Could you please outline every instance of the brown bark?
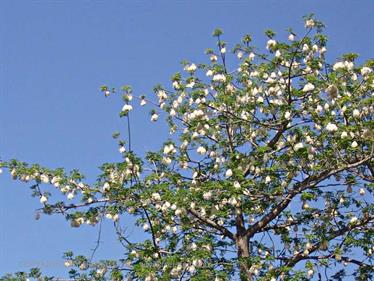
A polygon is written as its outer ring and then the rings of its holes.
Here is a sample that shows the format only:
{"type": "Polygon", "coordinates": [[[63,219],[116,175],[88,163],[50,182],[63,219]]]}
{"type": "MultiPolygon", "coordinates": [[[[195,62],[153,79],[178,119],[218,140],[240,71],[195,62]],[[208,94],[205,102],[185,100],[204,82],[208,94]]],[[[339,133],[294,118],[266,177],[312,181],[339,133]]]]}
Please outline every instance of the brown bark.
{"type": "Polygon", "coordinates": [[[237,249],[237,253],[239,261],[240,271],[240,280],[243,281],[253,281],[252,274],[249,269],[250,269],[248,264],[247,257],[248,259],[250,255],[249,244],[249,240],[247,236],[238,236],[236,240],[237,249]]]}
{"type": "Polygon", "coordinates": [[[252,274],[250,271],[250,267],[248,263],[248,259],[250,256],[249,238],[246,234],[246,230],[244,222],[244,219],[240,209],[237,209],[238,214],[236,218],[236,227],[237,231],[235,239],[237,248],[237,254],[239,262],[240,272],[240,280],[243,281],[253,281],[252,274]]]}

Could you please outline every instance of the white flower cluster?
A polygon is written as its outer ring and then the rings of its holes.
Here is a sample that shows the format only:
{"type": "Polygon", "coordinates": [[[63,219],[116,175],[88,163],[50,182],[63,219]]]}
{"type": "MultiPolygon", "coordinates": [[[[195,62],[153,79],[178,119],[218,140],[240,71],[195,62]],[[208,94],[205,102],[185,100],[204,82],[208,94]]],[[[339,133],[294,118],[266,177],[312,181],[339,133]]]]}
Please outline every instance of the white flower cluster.
{"type": "Polygon", "coordinates": [[[298,142],[300,143],[295,144],[293,148],[294,148],[295,151],[297,151],[303,148],[304,148],[304,144],[302,142],[298,142]]]}
{"type": "Polygon", "coordinates": [[[185,116],[185,121],[189,121],[197,119],[207,119],[204,117],[207,117],[204,112],[204,111],[200,109],[197,109],[191,112],[192,113],[187,113],[185,116]]]}
{"type": "Polygon", "coordinates": [[[267,43],[266,48],[269,49],[274,48],[272,47],[276,46],[277,43],[276,40],[271,39],[267,41],[267,43]]]}
{"type": "Polygon", "coordinates": [[[167,155],[170,154],[174,154],[176,153],[176,149],[173,144],[167,144],[169,145],[165,145],[163,152],[163,153],[167,155]]]}
{"type": "Polygon", "coordinates": [[[226,76],[223,74],[215,74],[212,79],[214,79],[212,80],[216,82],[220,82],[222,83],[226,82],[226,76]]]}
{"type": "Polygon", "coordinates": [[[192,63],[193,64],[187,65],[185,66],[184,70],[186,70],[188,72],[192,73],[196,71],[197,70],[197,66],[196,65],[192,63]]]}
{"type": "Polygon", "coordinates": [[[338,130],[338,128],[335,124],[331,123],[328,123],[326,126],[326,130],[330,132],[334,132],[338,130]]]}
{"type": "Polygon", "coordinates": [[[122,113],[123,112],[127,113],[133,109],[133,107],[131,105],[127,104],[125,104],[122,109],[122,113]]]}
{"type": "Polygon", "coordinates": [[[303,92],[310,92],[314,90],[315,88],[316,87],[312,84],[310,83],[306,83],[308,84],[305,84],[303,88],[303,92]]]}
{"type": "Polygon", "coordinates": [[[159,117],[157,113],[153,113],[151,116],[151,121],[153,122],[157,121],[159,117]]]}
{"type": "Polygon", "coordinates": [[[360,71],[360,72],[362,76],[366,76],[370,74],[371,72],[372,74],[372,69],[368,67],[362,67],[360,71]]]}
{"type": "Polygon", "coordinates": [[[353,62],[348,61],[344,61],[342,62],[338,62],[333,65],[333,70],[336,71],[340,69],[347,69],[349,71],[353,69],[354,67],[354,66],[353,62]]]}
{"type": "Polygon", "coordinates": [[[167,93],[163,90],[162,89],[157,91],[158,102],[161,104],[165,101],[163,100],[166,100],[168,96],[167,97],[167,93]]]}
{"type": "Polygon", "coordinates": [[[201,146],[197,148],[197,153],[203,155],[207,153],[205,152],[207,152],[205,147],[201,146]]]}
{"type": "Polygon", "coordinates": [[[313,19],[309,19],[305,21],[305,27],[307,28],[311,28],[315,26],[315,23],[313,19]]]}

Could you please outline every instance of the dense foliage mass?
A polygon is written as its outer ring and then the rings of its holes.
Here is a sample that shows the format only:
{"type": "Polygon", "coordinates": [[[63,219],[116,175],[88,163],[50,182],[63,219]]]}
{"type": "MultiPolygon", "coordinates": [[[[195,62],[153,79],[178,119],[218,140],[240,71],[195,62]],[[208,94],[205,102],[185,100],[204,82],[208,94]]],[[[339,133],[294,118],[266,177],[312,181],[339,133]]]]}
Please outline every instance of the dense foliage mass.
{"type": "MultiPolygon", "coordinates": [[[[13,160],[1,163],[1,167],[8,170],[14,179],[32,183],[33,196],[39,197],[44,214],[63,214],[74,228],[85,224],[96,225],[105,219],[112,220],[124,253],[122,260],[93,261],[88,257],[74,255],[71,251],[65,254],[65,265],[70,268],[70,275],[77,280],[307,280],[367,280],[373,277],[373,231],[374,213],[372,192],[374,175],[373,144],[373,91],[374,87],[373,60],[358,66],[356,54],[346,54],[330,65],[325,61],[327,40],[323,32],[323,24],[311,17],[305,17],[305,34],[294,34],[291,29],[287,41],[279,41],[273,31],[265,31],[268,38],[265,54],[251,45],[251,36],[247,35],[233,49],[230,56],[220,30],[216,30],[213,35],[217,38],[218,50],[208,49],[209,64],[184,63],[184,72],[175,74],[170,88],[159,86],[155,87],[156,99],[133,95],[128,85],[117,91],[105,86],[101,88],[104,95],[122,94],[124,104],[120,116],[126,119],[139,101],[141,106],[151,106],[150,118],[154,123],[165,116],[172,135],[159,151],[149,152],[143,160],[131,150],[130,136],[123,140],[118,132],[112,136],[118,141],[123,161],[103,164],[95,184],[88,185],[79,171],[66,172],[62,169],[50,169],[13,160]],[[148,238],[140,243],[134,243],[123,230],[127,226],[125,213],[134,216],[148,238]],[[234,58],[239,66],[232,67],[234,58]],[[56,191],[66,196],[62,200],[56,191]]],[[[30,276],[40,276],[38,269],[30,276]]]]}

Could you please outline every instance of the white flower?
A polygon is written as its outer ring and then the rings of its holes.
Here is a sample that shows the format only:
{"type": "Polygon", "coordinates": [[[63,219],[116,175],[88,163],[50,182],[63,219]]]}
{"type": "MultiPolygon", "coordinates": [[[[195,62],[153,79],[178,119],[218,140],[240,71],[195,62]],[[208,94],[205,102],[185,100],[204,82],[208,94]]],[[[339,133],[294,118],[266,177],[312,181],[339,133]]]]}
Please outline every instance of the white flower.
{"type": "Polygon", "coordinates": [[[120,146],[119,151],[120,153],[124,153],[126,150],[124,146],[120,146]]]}
{"type": "Polygon", "coordinates": [[[308,28],[314,27],[315,23],[313,19],[309,19],[305,21],[305,27],[308,28]]]}
{"type": "Polygon", "coordinates": [[[248,57],[250,57],[248,58],[252,61],[255,57],[255,54],[252,52],[251,52],[248,57]]]}
{"type": "Polygon", "coordinates": [[[72,192],[68,193],[67,198],[68,199],[70,200],[74,198],[74,194],[75,193],[72,192]]]}
{"type": "Polygon", "coordinates": [[[275,46],[277,43],[275,40],[271,39],[269,40],[268,40],[266,48],[269,49],[275,46]]]}
{"type": "Polygon", "coordinates": [[[278,49],[275,53],[275,57],[280,57],[281,55],[281,53],[278,49]]]}
{"type": "Polygon", "coordinates": [[[180,86],[178,82],[179,81],[173,81],[172,85],[175,90],[176,88],[176,90],[180,88],[180,86]]]}
{"type": "Polygon", "coordinates": [[[193,250],[197,250],[198,247],[197,247],[196,243],[193,242],[193,244],[192,242],[190,248],[193,250]]]}
{"type": "Polygon", "coordinates": [[[186,87],[189,88],[193,88],[195,84],[195,82],[193,81],[189,82],[191,83],[186,84],[186,87]]]}
{"type": "Polygon", "coordinates": [[[169,113],[171,117],[172,115],[172,117],[176,116],[177,112],[173,109],[171,109],[169,113]]]}
{"type": "Polygon", "coordinates": [[[338,130],[338,128],[335,124],[331,123],[328,123],[326,126],[326,130],[330,132],[333,132],[338,130]]]}
{"type": "Polygon", "coordinates": [[[162,161],[166,164],[170,165],[169,164],[172,162],[172,159],[168,157],[163,157],[162,161]]]}
{"type": "Polygon", "coordinates": [[[320,105],[318,105],[315,110],[316,113],[321,113],[323,110],[322,106],[320,105]]]}
{"type": "Polygon", "coordinates": [[[237,199],[234,197],[232,198],[230,198],[229,202],[232,206],[236,206],[238,203],[237,199]]]}
{"type": "Polygon", "coordinates": [[[202,154],[200,155],[204,155],[206,152],[206,151],[205,147],[201,146],[197,148],[197,153],[202,154]]]}
{"type": "Polygon", "coordinates": [[[240,59],[243,57],[243,52],[239,51],[237,54],[237,58],[240,59]]]}
{"type": "Polygon", "coordinates": [[[53,183],[57,188],[58,186],[59,185],[56,186],[57,182],[58,184],[61,179],[60,177],[56,176],[54,176],[51,181],[52,185],[53,183]]]}
{"type": "Polygon", "coordinates": [[[303,88],[303,92],[307,92],[312,91],[316,88],[315,87],[313,84],[309,83],[307,83],[303,88]]]}
{"type": "Polygon", "coordinates": [[[105,182],[103,186],[103,190],[104,192],[110,189],[110,186],[108,182],[105,182]]]}
{"type": "Polygon", "coordinates": [[[218,59],[219,58],[215,55],[211,55],[210,58],[211,62],[216,62],[218,59]]]}
{"type": "MultiPolygon", "coordinates": [[[[12,169],[10,173],[12,176],[12,177],[16,178],[17,174],[16,176],[17,171],[14,169],[12,169]]],[[[37,173],[36,173],[37,175],[39,174],[37,173]]]]}
{"type": "Polygon", "coordinates": [[[49,200],[48,199],[47,197],[43,195],[42,197],[41,195],[40,202],[40,203],[44,204],[45,203],[49,200]]]}
{"type": "Polygon", "coordinates": [[[225,75],[221,74],[217,74],[213,76],[213,81],[220,82],[225,82],[226,80],[226,79],[225,75]]]}
{"type": "Polygon", "coordinates": [[[312,277],[314,273],[315,272],[311,269],[310,268],[307,272],[307,276],[310,277],[312,277]]]}
{"type": "Polygon", "coordinates": [[[0,167],[0,173],[1,175],[3,171],[0,167]]]}
{"type": "Polygon", "coordinates": [[[291,33],[288,37],[289,42],[290,41],[294,41],[295,39],[295,35],[291,33]]]}
{"type": "Polygon", "coordinates": [[[41,181],[44,183],[49,183],[49,177],[47,175],[43,174],[40,176],[41,181]]]}
{"type": "Polygon", "coordinates": [[[309,50],[309,46],[306,44],[304,44],[302,50],[303,52],[307,52],[309,50]]]}
{"type": "Polygon", "coordinates": [[[153,122],[157,121],[159,116],[158,115],[157,113],[153,113],[151,116],[151,121],[153,122]]]}
{"type": "Polygon", "coordinates": [[[149,224],[145,223],[143,226],[143,230],[146,231],[150,229],[150,228],[149,224]]]}
{"type": "Polygon", "coordinates": [[[359,194],[362,196],[365,195],[365,189],[364,188],[360,188],[359,190],[359,194]]]}
{"type": "Polygon", "coordinates": [[[342,139],[347,138],[348,137],[348,133],[344,131],[343,133],[342,131],[341,138],[342,139]]]}
{"type": "Polygon", "coordinates": [[[352,70],[354,66],[353,62],[347,61],[344,62],[345,67],[349,70],[352,70]]]}
{"type": "Polygon", "coordinates": [[[226,53],[226,48],[224,47],[223,48],[222,47],[220,51],[222,54],[226,53]]]}
{"type": "Polygon", "coordinates": [[[175,215],[178,216],[182,214],[183,212],[183,210],[178,208],[178,209],[175,210],[175,215]]]}
{"type": "Polygon", "coordinates": [[[142,106],[146,105],[147,102],[146,101],[143,97],[140,102],[141,107],[142,106]]]}
{"type": "Polygon", "coordinates": [[[335,71],[339,69],[345,68],[345,66],[344,62],[338,62],[333,65],[333,70],[335,71]]]}
{"type": "Polygon", "coordinates": [[[192,265],[188,267],[188,271],[193,274],[194,273],[196,272],[196,267],[193,265],[192,265]]]}
{"type": "Polygon", "coordinates": [[[350,223],[353,224],[355,224],[358,220],[358,218],[354,216],[350,219],[350,223]]]}
{"type": "Polygon", "coordinates": [[[298,150],[303,148],[304,147],[303,143],[300,142],[300,143],[295,144],[293,148],[294,148],[295,151],[299,151],[298,150]]]}
{"type": "Polygon", "coordinates": [[[133,108],[131,105],[127,104],[125,104],[122,109],[122,112],[128,112],[132,110],[133,108]]]}
{"type": "Polygon", "coordinates": [[[161,199],[161,197],[159,193],[152,193],[152,199],[156,201],[160,201],[161,199]]]}
{"type": "Polygon", "coordinates": [[[233,186],[236,188],[240,188],[241,186],[239,182],[237,181],[235,181],[233,186]]]}
{"type": "Polygon", "coordinates": [[[226,172],[226,177],[231,177],[233,174],[232,170],[230,169],[229,168],[226,172]]]}
{"type": "Polygon", "coordinates": [[[291,118],[291,114],[288,110],[287,113],[286,111],[284,115],[285,119],[289,120],[291,118]]]}
{"type": "Polygon", "coordinates": [[[163,100],[167,98],[167,95],[165,91],[163,90],[158,90],[157,93],[158,98],[161,100],[163,100]]]}
{"type": "Polygon", "coordinates": [[[368,67],[363,67],[360,72],[361,72],[361,75],[364,76],[365,76],[371,73],[372,71],[372,69],[368,67]]]}
{"type": "Polygon", "coordinates": [[[176,150],[173,144],[167,144],[169,145],[165,145],[163,152],[165,154],[172,154],[176,153],[176,150]]]}
{"type": "Polygon", "coordinates": [[[226,91],[230,93],[232,93],[235,89],[233,85],[232,84],[228,84],[226,87],[226,91]]]}
{"type": "Polygon", "coordinates": [[[264,101],[263,97],[259,96],[257,99],[258,104],[259,103],[263,103],[264,101]]]}
{"type": "Polygon", "coordinates": [[[302,205],[302,209],[306,210],[310,208],[309,204],[306,202],[305,201],[302,205]]]}
{"type": "Polygon", "coordinates": [[[265,183],[267,183],[271,182],[271,177],[270,176],[266,176],[265,181],[265,183]]]}
{"type": "Polygon", "coordinates": [[[105,274],[106,270],[105,268],[100,268],[102,269],[97,269],[96,272],[99,276],[101,276],[105,274]]]}
{"type": "Polygon", "coordinates": [[[196,65],[192,63],[192,64],[185,66],[185,68],[184,69],[189,72],[195,72],[197,68],[197,66],[196,65]]]}
{"type": "Polygon", "coordinates": [[[203,195],[203,198],[206,200],[210,200],[212,196],[212,194],[209,190],[207,193],[206,191],[203,195]]]}
{"type": "Polygon", "coordinates": [[[213,71],[212,70],[208,70],[206,73],[206,76],[213,76],[213,71]]]}
{"type": "Polygon", "coordinates": [[[358,145],[359,144],[355,141],[353,141],[351,145],[352,148],[356,148],[358,145]]]}
{"type": "Polygon", "coordinates": [[[360,111],[358,109],[354,109],[352,115],[353,113],[353,117],[359,117],[360,115],[360,111]]]}

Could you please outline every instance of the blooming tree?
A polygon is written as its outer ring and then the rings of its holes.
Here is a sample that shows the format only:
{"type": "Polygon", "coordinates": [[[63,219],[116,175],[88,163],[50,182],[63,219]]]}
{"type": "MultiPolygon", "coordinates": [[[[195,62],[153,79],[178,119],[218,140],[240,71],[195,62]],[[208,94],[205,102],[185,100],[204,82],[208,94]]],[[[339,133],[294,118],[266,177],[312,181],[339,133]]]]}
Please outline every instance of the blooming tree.
{"type": "MultiPolygon", "coordinates": [[[[113,221],[114,229],[123,248],[123,259],[97,261],[68,252],[64,255],[72,277],[81,280],[306,280],[326,278],[333,280],[367,280],[373,277],[373,235],[374,209],[372,196],[374,173],[373,91],[374,87],[373,60],[357,66],[357,54],[346,54],[333,64],[325,62],[327,37],[323,34],[323,24],[309,15],[305,20],[305,34],[290,33],[287,40],[279,42],[272,30],[265,31],[268,38],[264,54],[251,45],[251,36],[247,35],[229,52],[219,29],[214,32],[218,45],[218,50],[208,49],[209,64],[184,63],[184,72],[173,75],[171,87],[155,86],[155,98],[134,95],[128,85],[117,91],[105,86],[101,89],[105,95],[122,94],[123,106],[120,116],[126,119],[137,104],[151,107],[150,118],[154,123],[165,116],[172,135],[159,151],[149,152],[143,160],[131,149],[130,133],[125,141],[118,132],[113,135],[118,143],[123,160],[117,163],[106,163],[101,166],[101,173],[93,185],[86,183],[82,174],[77,169],[69,173],[61,169],[50,169],[13,160],[1,162],[1,166],[9,171],[13,178],[30,183],[33,194],[42,203],[41,214],[63,214],[74,228],[85,224],[96,225],[105,219],[113,221]],[[135,243],[124,230],[129,215],[134,216],[145,233],[144,241],[135,243]],[[66,196],[61,201],[58,192],[66,196]]],[[[17,276],[41,276],[35,268],[32,273],[17,276]]]]}

